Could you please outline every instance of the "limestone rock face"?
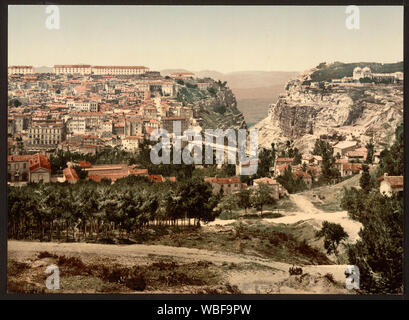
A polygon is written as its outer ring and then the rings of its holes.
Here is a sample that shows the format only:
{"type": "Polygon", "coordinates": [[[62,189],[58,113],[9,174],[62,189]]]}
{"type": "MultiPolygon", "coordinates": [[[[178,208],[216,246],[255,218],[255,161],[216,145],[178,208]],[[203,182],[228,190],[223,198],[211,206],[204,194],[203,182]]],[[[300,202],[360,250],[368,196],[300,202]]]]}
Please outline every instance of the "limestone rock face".
{"type": "Polygon", "coordinates": [[[389,144],[396,126],[403,121],[403,86],[399,84],[340,84],[325,83],[312,85],[308,83],[309,76],[315,69],[311,69],[303,74],[298,78],[287,83],[284,93],[275,104],[270,104],[268,116],[255,126],[259,131],[259,144],[264,147],[270,147],[272,142],[279,144],[289,140],[294,140],[295,146],[303,152],[307,152],[311,150],[316,139],[323,135],[330,136],[336,134],[347,139],[354,139],[366,144],[371,138],[376,143],[382,145],[389,144]]]}
{"type": "Polygon", "coordinates": [[[237,104],[235,96],[229,88],[221,88],[214,96],[194,102],[193,107],[195,117],[199,125],[204,129],[214,129],[219,128],[224,130],[228,128],[238,129],[247,127],[243,114],[237,109],[237,104]]]}

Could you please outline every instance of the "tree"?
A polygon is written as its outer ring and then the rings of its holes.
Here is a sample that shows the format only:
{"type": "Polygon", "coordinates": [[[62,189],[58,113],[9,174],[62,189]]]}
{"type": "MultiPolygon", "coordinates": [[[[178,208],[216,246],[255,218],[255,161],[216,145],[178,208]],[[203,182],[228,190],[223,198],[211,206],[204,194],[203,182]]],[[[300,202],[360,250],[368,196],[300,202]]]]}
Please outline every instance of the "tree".
{"type": "Polygon", "coordinates": [[[338,247],[340,243],[348,238],[348,235],[340,224],[332,223],[327,221],[323,221],[321,230],[316,232],[316,238],[324,238],[324,247],[329,255],[334,253],[338,260],[338,247]]]}
{"type": "Polygon", "coordinates": [[[370,293],[401,293],[403,290],[403,197],[398,194],[388,197],[384,196],[377,190],[373,190],[365,195],[363,191],[355,190],[351,190],[344,196],[342,208],[347,209],[350,217],[361,222],[363,226],[359,232],[360,238],[356,243],[348,246],[348,251],[349,263],[358,266],[360,271],[360,281],[361,289],[370,293]]]}
{"type": "MultiPolygon", "coordinates": [[[[348,215],[353,219],[362,223],[363,227],[359,233],[360,239],[354,244],[348,246],[349,263],[359,266],[361,289],[370,293],[387,293],[398,294],[403,292],[403,195],[398,193],[389,197],[382,195],[376,188],[369,191],[363,190],[357,190],[352,188],[349,190],[345,189],[341,204],[342,208],[348,211],[348,215]]],[[[381,152],[377,175],[382,175],[386,172],[392,175],[403,175],[403,126],[399,125],[395,132],[395,140],[390,149],[387,148],[381,152]]]]}
{"type": "Polygon", "coordinates": [[[293,165],[296,165],[301,164],[302,160],[302,156],[299,152],[297,148],[294,148],[294,158],[293,165]]]}
{"type": "Polygon", "coordinates": [[[259,154],[259,163],[257,171],[257,176],[260,177],[269,177],[270,175],[270,168],[273,166],[275,158],[276,151],[273,143],[271,144],[272,148],[271,149],[263,148],[262,149],[259,154]]]}
{"type": "Polygon", "coordinates": [[[22,105],[22,103],[17,99],[13,99],[12,101],[11,99],[10,105],[16,107],[16,108],[22,105]]]}
{"type": "Polygon", "coordinates": [[[24,144],[22,138],[23,137],[18,137],[16,138],[17,144],[17,149],[18,155],[21,155],[25,153],[24,144]]]}
{"type": "Polygon", "coordinates": [[[372,186],[371,181],[371,177],[369,173],[369,170],[367,165],[363,165],[362,170],[363,168],[363,172],[360,178],[359,184],[360,182],[360,186],[365,192],[369,192],[370,191],[372,186]]]}
{"type": "Polygon", "coordinates": [[[251,194],[250,201],[253,207],[260,211],[260,214],[264,213],[263,212],[263,206],[269,204],[274,204],[275,200],[272,195],[272,192],[269,186],[262,184],[255,188],[251,194]]]}
{"type": "Polygon", "coordinates": [[[371,164],[373,163],[374,151],[374,146],[372,142],[368,142],[370,143],[366,144],[367,151],[367,155],[365,163],[366,161],[367,164],[371,164]]]}
{"type": "Polygon", "coordinates": [[[403,139],[403,124],[400,124],[395,131],[395,140],[393,144],[389,149],[387,148],[382,151],[380,155],[380,161],[378,166],[377,175],[378,177],[386,173],[392,176],[394,175],[398,176],[403,174],[403,159],[404,155],[403,150],[404,150],[403,139]]]}
{"type": "Polygon", "coordinates": [[[218,206],[221,211],[228,211],[230,214],[231,216],[233,210],[237,208],[237,200],[234,194],[227,194],[220,201],[218,206]]]}
{"type": "Polygon", "coordinates": [[[238,205],[239,207],[244,209],[247,214],[247,209],[251,207],[251,203],[250,199],[251,193],[249,189],[241,189],[239,193],[237,194],[238,200],[238,205]]]}
{"type": "Polygon", "coordinates": [[[198,224],[201,221],[210,221],[214,220],[213,210],[215,203],[209,201],[212,197],[212,188],[210,184],[204,182],[200,179],[196,178],[193,178],[181,184],[180,189],[180,195],[183,200],[183,211],[186,217],[189,218],[189,224],[192,217],[198,220],[198,224]]]}
{"type": "Polygon", "coordinates": [[[225,164],[222,166],[223,172],[224,170],[224,175],[228,177],[235,176],[236,174],[236,165],[232,164],[225,164]]]}
{"type": "Polygon", "coordinates": [[[318,138],[315,143],[314,148],[312,153],[315,155],[320,155],[322,158],[322,166],[321,164],[322,173],[320,179],[325,183],[330,183],[334,181],[338,181],[340,178],[340,171],[333,167],[335,163],[335,158],[333,155],[333,149],[329,143],[318,138]]]}
{"type": "Polygon", "coordinates": [[[86,179],[88,175],[88,171],[85,170],[79,166],[75,166],[73,167],[77,174],[79,179],[85,180],[86,179]]]}
{"type": "Polygon", "coordinates": [[[287,167],[282,175],[278,176],[276,180],[290,193],[294,193],[300,191],[306,190],[306,186],[301,176],[297,177],[299,178],[294,178],[294,174],[293,176],[291,165],[287,167]]]}

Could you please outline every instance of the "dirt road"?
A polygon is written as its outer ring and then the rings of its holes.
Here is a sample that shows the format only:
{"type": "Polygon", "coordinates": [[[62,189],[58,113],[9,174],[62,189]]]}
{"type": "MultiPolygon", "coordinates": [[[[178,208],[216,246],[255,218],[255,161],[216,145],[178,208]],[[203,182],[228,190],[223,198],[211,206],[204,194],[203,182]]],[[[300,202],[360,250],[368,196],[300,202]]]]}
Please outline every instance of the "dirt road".
{"type": "Polygon", "coordinates": [[[279,270],[288,272],[290,264],[273,261],[256,257],[230,253],[222,253],[200,249],[177,247],[158,245],[145,245],[141,244],[127,245],[113,245],[82,243],[61,243],[16,241],[12,240],[8,242],[8,253],[10,258],[17,258],[21,260],[33,259],[39,252],[44,251],[59,255],[77,255],[90,260],[97,257],[103,256],[109,258],[114,259],[119,263],[126,265],[133,265],[136,263],[150,262],[153,257],[169,257],[176,258],[181,261],[199,261],[201,260],[210,261],[216,264],[229,263],[255,263],[279,270]]]}
{"type": "Polygon", "coordinates": [[[349,235],[349,241],[354,242],[359,238],[358,231],[359,233],[362,224],[349,218],[347,211],[326,212],[315,207],[308,198],[302,195],[294,194],[290,195],[290,199],[297,205],[298,211],[291,215],[275,219],[269,219],[273,222],[278,223],[284,223],[288,224],[295,223],[302,220],[307,220],[312,219],[319,223],[320,226],[323,221],[327,221],[340,224],[349,235]]]}
{"type": "MultiPolygon", "coordinates": [[[[299,194],[290,194],[290,200],[297,206],[297,210],[279,218],[264,218],[259,220],[268,223],[276,223],[293,224],[302,221],[310,221],[313,226],[318,229],[320,228],[323,221],[327,221],[340,224],[349,235],[349,241],[353,243],[359,238],[358,232],[362,226],[362,224],[349,218],[347,211],[326,212],[315,207],[312,203],[306,196],[299,194]]],[[[237,220],[224,220],[216,219],[216,220],[208,224],[208,226],[213,226],[218,224],[225,225],[237,222],[237,220]]]]}
{"type": "Polygon", "coordinates": [[[248,264],[249,270],[237,271],[233,270],[225,274],[226,280],[232,285],[236,285],[242,293],[345,293],[344,289],[321,284],[323,274],[331,272],[338,283],[342,284],[345,279],[343,275],[344,266],[333,265],[311,266],[303,266],[303,271],[311,275],[312,279],[305,284],[296,283],[286,283],[290,280],[288,270],[291,265],[257,257],[230,253],[222,253],[205,250],[157,245],[114,245],[79,243],[59,243],[16,241],[10,240],[8,244],[8,251],[9,259],[25,262],[34,262],[39,252],[44,251],[58,255],[75,256],[80,257],[83,262],[96,262],[117,263],[130,266],[151,263],[156,259],[169,257],[181,263],[203,260],[219,265],[225,263],[248,264]],[[318,277],[321,281],[317,282],[318,277]]]}

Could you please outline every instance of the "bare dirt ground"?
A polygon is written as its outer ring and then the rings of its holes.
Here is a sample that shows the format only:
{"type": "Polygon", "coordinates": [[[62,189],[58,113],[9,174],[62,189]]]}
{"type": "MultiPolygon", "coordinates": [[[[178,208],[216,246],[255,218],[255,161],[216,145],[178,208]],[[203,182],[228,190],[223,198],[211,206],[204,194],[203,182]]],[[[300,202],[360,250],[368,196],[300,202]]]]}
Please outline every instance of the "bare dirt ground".
{"type": "Polygon", "coordinates": [[[303,195],[298,194],[290,195],[291,200],[296,204],[299,210],[293,214],[283,217],[275,219],[270,219],[277,223],[283,223],[290,224],[298,222],[302,220],[312,220],[319,223],[319,228],[322,222],[326,220],[327,221],[340,224],[348,234],[350,242],[355,242],[359,237],[358,233],[362,225],[362,224],[349,218],[347,211],[326,212],[315,207],[307,197],[303,195]]]}
{"type": "MultiPolygon", "coordinates": [[[[206,261],[214,265],[214,269],[223,274],[220,281],[208,286],[176,285],[172,287],[158,288],[148,288],[142,293],[213,293],[212,289],[219,293],[342,293],[349,293],[344,288],[343,283],[345,279],[343,275],[346,266],[329,265],[325,266],[303,266],[304,276],[290,276],[288,272],[291,265],[257,257],[251,257],[238,254],[227,253],[223,254],[201,249],[196,249],[155,245],[113,245],[78,243],[45,243],[18,241],[8,241],[9,260],[27,264],[31,271],[23,277],[28,284],[33,282],[41,286],[44,279],[41,275],[45,270],[50,261],[38,258],[39,252],[47,252],[53,255],[80,258],[85,265],[120,265],[129,268],[142,265],[149,266],[152,262],[174,261],[184,264],[198,263],[206,261]],[[226,285],[237,288],[232,292],[225,292],[226,285]],[[334,281],[328,279],[323,276],[328,273],[332,273],[334,281]],[[214,286],[221,288],[217,291],[214,286]]],[[[61,292],[79,292],[94,293],[93,287],[86,283],[87,277],[80,279],[79,288],[73,289],[71,285],[61,292]]],[[[134,293],[139,293],[139,291],[130,291],[134,293]]]]}
{"type": "MultiPolygon", "coordinates": [[[[353,220],[348,217],[347,211],[342,211],[328,212],[319,209],[313,205],[306,195],[300,194],[294,194],[290,195],[291,201],[297,206],[297,210],[289,213],[285,213],[285,216],[277,218],[266,218],[260,219],[261,222],[279,224],[281,223],[286,224],[293,224],[305,221],[315,227],[313,228],[319,229],[323,221],[327,221],[340,224],[349,235],[349,241],[354,242],[359,238],[358,232],[362,226],[359,222],[353,220]]],[[[217,219],[214,221],[209,223],[208,226],[223,225],[228,225],[235,222],[237,220],[223,220],[217,219]]]]}

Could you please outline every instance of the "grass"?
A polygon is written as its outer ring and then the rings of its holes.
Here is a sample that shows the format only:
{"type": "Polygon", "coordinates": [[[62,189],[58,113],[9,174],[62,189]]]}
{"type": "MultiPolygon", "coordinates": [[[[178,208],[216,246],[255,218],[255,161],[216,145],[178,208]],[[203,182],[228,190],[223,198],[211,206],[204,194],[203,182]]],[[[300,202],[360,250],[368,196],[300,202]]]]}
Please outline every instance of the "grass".
{"type": "MultiPolygon", "coordinates": [[[[115,264],[97,263],[87,264],[77,257],[56,256],[47,252],[42,252],[39,259],[54,257],[54,262],[60,269],[60,289],[64,292],[130,292],[150,290],[167,290],[171,288],[185,286],[205,288],[219,285],[218,290],[223,290],[220,286],[222,278],[218,268],[211,262],[205,261],[199,261],[188,263],[178,263],[171,259],[162,259],[147,265],[137,265],[130,267],[115,264]]],[[[8,292],[19,293],[37,293],[52,292],[44,288],[45,276],[42,269],[31,268],[28,264],[9,260],[8,265],[8,292]],[[20,279],[30,277],[32,281],[24,281],[20,279]]],[[[235,290],[232,286],[224,288],[225,294],[235,290]]]]}
{"type": "Polygon", "coordinates": [[[341,182],[335,185],[318,187],[301,193],[308,197],[316,208],[328,212],[333,212],[340,211],[343,209],[339,206],[344,195],[344,187],[349,188],[359,186],[359,180],[361,175],[358,174],[347,178],[341,182]]]}
{"type": "MultiPolygon", "coordinates": [[[[238,289],[225,283],[221,283],[222,277],[219,267],[208,261],[198,261],[186,263],[178,263],[171,257],[154,257],[155,262],[145,265],[124,266],[119,264],[105,263],[84,263],[79,257],[73,256],[57,255],[44,250],[37,254],[36,260],[48,259],[48,263],[52,263],[58,266],[60,270],[60,289],[66,292],[95,292],[99,293],[112,292],[130,292],[150,290],[167,290],[171,288],[184,286],[195,287],[205,293],[238,293],[238,289]]],[[[51,291],[44,288],[45,275],[42,268],[33,267],[29,264],[9,259],[8,264],[8,292],[27,293],[46,293],[51,291]],[[31,277],[31,281],[24,281],[20,279],[31,277]]],[[[155,228],[158,234],[162,235],[165,228],[155,228]]],[[[182,229],[180,233],[193,232],[193,228],[188,231],[182,229]]]]}
{"type": "Polygon", "coordinates": [[[241,211],[224,212],[220,214],[219,219],[224,220],[236,220],[241,218],[242,219],[255,219],[274,218],[278,218],[283,216],[282,214],[275,212],[271,212],[265,211],[261,214],[255,210],[253,211],[248,210],[247,214],[241,211]]]}
{"type": "Polygon", "coordinates": [[[251,219],[244,223],[234,223],[230,225],[232,227],[230,231],[218,232],[207,232],[200,230],[187,230],[177,233],[164,235],[148,241],[145,244],[156,245],[163,245],[192,248],[203,249],[215,251],[231,252],[268,258],[287,263],[296,263],[325,264],[330,263],[325,254],[307,244],[304,239],[299,240],[293,235],[294,231],[293,229],[284,225],[275,226],[262,224],[255,219],[251,219]]]}
{"type": "Polygon", "coordinates": [[[218,217],[218,219],[225,220],[230,220],[242,218],[247,219],[251,219],[274,218],[278,218],[284,215],[275,211],[279,210],[281,212],[293,212],[297,210],[296,205],[292,201],[287,198],[283,198],[278,200],[276,204],[272,205],[265,205],[263,208],[263,214],[260,214],[260,212],[254,208],[248,208],[246,213],[245,209],[234,210],[233,209],[231,213],[227,211],[221,213],[218,217]]]}

